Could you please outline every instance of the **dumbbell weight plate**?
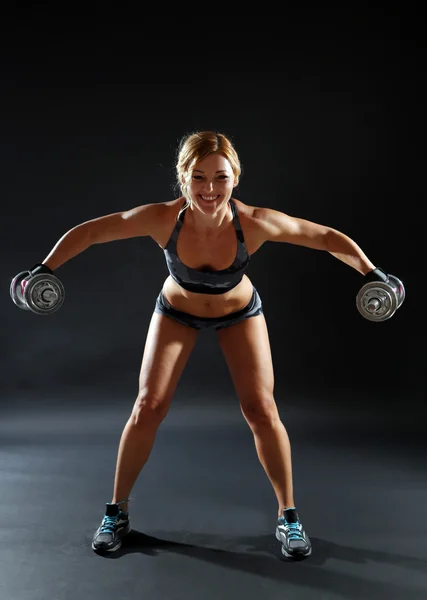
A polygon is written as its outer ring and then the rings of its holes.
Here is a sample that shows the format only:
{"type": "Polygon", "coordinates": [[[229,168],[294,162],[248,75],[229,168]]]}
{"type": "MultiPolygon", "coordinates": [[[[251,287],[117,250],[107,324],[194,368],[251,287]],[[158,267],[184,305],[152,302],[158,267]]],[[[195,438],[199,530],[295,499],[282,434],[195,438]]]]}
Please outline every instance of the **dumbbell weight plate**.
{"type": "Polygon", "coordinates": [[[29,310],[40,315],[45,315],[54,313],[61,307],[65,299],[65,290],[60,280],[56,277],[47,273],[41,273],[30,278],[27,283],[24,292],[24,298],[29,310]]]}
{"type": "Polygon", "coordinates": [[[29,271],[24,271],[17,274],[12,280],[10,286],[10,295],[13,301],[20,309],[29,310],[29,309],[22,295],[21,282],[29,275],[29,271]]]}
{"type": "Polygon", "coordinates": [[[396,277],[393,275],[389,275],[389,282],[395,290],[397,295],[398,301],[398,307],[400,307],[403,302],[405,298],[405,288],[401,280],[396,277]]]}
{"type": "Polygon", "coordinates": [[[397,292],[387,283],[377,281],[365,284],[360,290],[356,298],[356,305],[361,315],[365,318],[372,321],[383,321],[391,318],[396,311],[400,304],[397,292]]]}

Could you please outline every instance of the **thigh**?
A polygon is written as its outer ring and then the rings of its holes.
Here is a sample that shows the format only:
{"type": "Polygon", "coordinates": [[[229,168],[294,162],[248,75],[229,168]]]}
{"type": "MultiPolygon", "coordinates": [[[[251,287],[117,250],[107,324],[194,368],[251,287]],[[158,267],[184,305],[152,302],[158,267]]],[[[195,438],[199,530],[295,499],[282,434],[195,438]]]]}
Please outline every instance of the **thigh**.
{"type": "Polygon", "coordinates": [[[182,373],[197,339],[198,334],[197,330],[181,324],[161,314],[153,313],[148,330],[142,361],[139,379],[139,397],[147,399],[152,403],[168,403],[172,397],[182,373]]]}
{"type": "Polygon", "coordinates": [[[253,413],[257,415],[270,415],[276,411],[273,395],[274,387],[274,375],[270,345],[267,327],[264,314],[249,318],[237,324],[218,331],[218,340],[225,359],[244,414],[248,416],[253,413]]]}

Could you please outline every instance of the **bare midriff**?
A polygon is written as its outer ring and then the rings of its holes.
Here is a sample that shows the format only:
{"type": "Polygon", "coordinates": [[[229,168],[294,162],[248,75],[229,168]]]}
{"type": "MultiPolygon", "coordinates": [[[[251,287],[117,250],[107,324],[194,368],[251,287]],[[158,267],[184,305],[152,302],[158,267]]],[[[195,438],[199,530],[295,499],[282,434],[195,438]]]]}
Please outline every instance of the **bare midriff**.
{"type": "Polygon", "coordinates": [[[177,310],[185,312],[194,316],[205,318],[212,318],[224,316],[242,309],[248,304],[252,296],[253,288],[251,281],[245,274],[240,283],[230,291],[223,294],[201,294],[187,291],[183,288],[169,275],[165,281],[163,287],[164,296],[171,306],[177,310]]]}

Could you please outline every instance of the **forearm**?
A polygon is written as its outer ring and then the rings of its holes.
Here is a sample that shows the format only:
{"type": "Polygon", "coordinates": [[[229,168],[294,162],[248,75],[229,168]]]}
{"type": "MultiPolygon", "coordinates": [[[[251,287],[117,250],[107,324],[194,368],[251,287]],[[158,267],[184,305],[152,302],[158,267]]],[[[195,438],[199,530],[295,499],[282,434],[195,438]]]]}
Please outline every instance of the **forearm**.
{"type": "Polygon", "coordinates": [[[330,230],[326,236],[327,250],[330,254],[364,275],[375,268],[375,266],[368,258],[359,246],[353,240],[343,233],[336,230],[330,230]]]}
{"type": "Polygon", "coordinates": [[[46,265],[53,271],[69,260],[82,252],[92,245],[92,239],[87,224],[82,224],[73,228],[64,234],[58,241],[50,252],[42,262],[46,265]]]}

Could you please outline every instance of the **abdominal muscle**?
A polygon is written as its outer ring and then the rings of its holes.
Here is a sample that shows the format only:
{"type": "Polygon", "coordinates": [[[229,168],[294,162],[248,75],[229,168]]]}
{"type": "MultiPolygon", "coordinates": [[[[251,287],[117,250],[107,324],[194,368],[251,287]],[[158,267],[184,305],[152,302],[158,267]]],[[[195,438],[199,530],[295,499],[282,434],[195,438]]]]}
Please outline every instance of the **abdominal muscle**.
{"type": "Polygon", "coordinates": [[[246,306],[250,301],[253,291],[252,283],[248,277],[244,275],[240,283],[230,291],[222,294],[201,294],[187,291],[174,281],[172,277],[168,276],[163,285],[163,292],[166,299],[174,309],[202,318],[212,318],[221,317],[240,310],[246,306]]]}

